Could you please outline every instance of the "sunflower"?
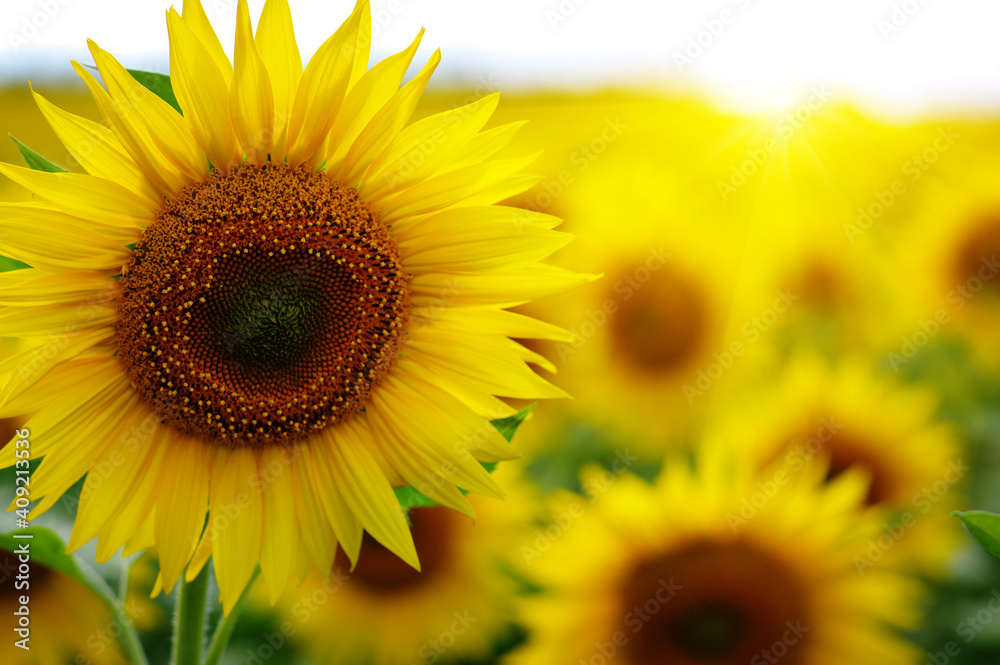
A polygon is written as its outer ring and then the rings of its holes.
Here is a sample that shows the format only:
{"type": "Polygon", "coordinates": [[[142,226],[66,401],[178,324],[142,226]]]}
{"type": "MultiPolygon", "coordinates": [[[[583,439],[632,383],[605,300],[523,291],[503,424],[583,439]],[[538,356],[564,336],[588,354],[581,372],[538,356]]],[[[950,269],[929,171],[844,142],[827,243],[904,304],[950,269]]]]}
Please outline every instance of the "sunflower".
{"type": "Polygon", "coordinates": [[[938,396],[933,390],[922,386],[904,384],[874,372],[862,358],[845,358],[835,365],[807,352],[792,356],[772,384],[746,378],[745,395],[734,394],[725,403],[753,405],[746,408],[719,410],[705,438],[741,451],[748,463],[769,473],[800,474],[810,467],[823,469],[830,479],[850,469],[861,470],[870,480],[864,503],[882,516],[883,527],[899,540],[884,552],[887,559],[919,565],[923,572],[941,574],[947,560],[954,554],[961,538],[947,514],[963,505],[958,486],[968,475],[954,430],[937,420],[938,396]]]}
{"type": "Polygon", "coordinates": [[[107,125],[66,113],[36,94],[39,108],[85,173],[43,173],[3,163],[0,172],[35,193],[38,202],[0,205],[1,250],[35,267],[5,275],[0,290],[0,335],[58,339],[41,369],[18,376],[6,387],[0,417],[31,413],[32,451],[43,458],[31,481],[38,515],[86,473],[70,549],[96,538],[99,559],[156,545],[168,592],[184,570],[191,580],[212,555],[224,608],[230,609],[259,562],[272,601],[311,568],[329,572],[337,547],[355,564],[365,532],[416,568],[418,555],[392,486],[411,484],[442,505],[472,515],[472,506],[458,488],[499,497],[500,487],[481,464],[518,456],[488,420],[512,413],[498,397],[534,399],[565,396],[527,366],[544,360],[510,338],[566,338],[565,332],[504,308],[584,283],[588,278],[538,262],[569,239],[552,229],[559,219],[496,204],[538,181],[519,173],[531,158],[490,159],[513,138],[517,123],[483,130],[499,99],[496,93],[406,126],[440,56],[437,51],[415,77],[399,87],[421,39],[368,70],[371,10],[365,0],[302,68],[286,0],[268,0],[254,35],[245,1],[239,2],[234,63],[230,63],[198,0],[185,0],[183,15],[168,11],[172,90],[183,114],[146,88],[94,42],[89,46],[106,88],[75,62],[107,125]]]}
{"type": "Polygon", "coordinates": [[[564,498],[566,519],[547,552],[535,559],[533,570],[548,592],[526,600],[523,613],[531,634],[525,647],[505,661],[513,665],[541,663],[682,663],[686,665],[785,662],[807,665],[847,662],[889,664],[915,663],[920,652],[893,633],[893,628],[912,628],[919,617],[914,603],[921,590],[912,580],[881,566],[859,575],[853,560],[878,527],[857,510],[865,486],[857,473],[844,476],[828,487],[816,486],[821,477],[802,477],[780,486],[768,477],[756,475],[718,451],[704,451],[694,467],[686,460],[668,465],[655,487],[633,476],[623,476],[589,507],[581,507],[579,497],[564,498]],[[753,501],[751,514],[742,504],[753,501]]]}
{"type": "Polygon", "coordinates": [[[439,660],[480,662],[500,644],[511,640],[515,615],[514,600],[519,585],[509,573],[520,568],[519,545],[528,541],[536,510],[531,488],[502,468],[496,472],[518,494],[505,502],[479,496],[471,498],[479,517],[476,521],[441,507],[414,508],[409,514],[414,540],[424,570],[418,573],[372,539],[365,537],[359,562],[352,571],[346,558],[339,556],[331,573],[326,579],[314,573],[298,591],[291,593],[278,605],[278,615],[289,637],[316,662],[336,664],[408,665],[439,660]]]}
{"type": "Polygon", "coordinates": [[[61,572],[36,562],[29,562],[28,589],[18,585],[19,556],[5,549],[0,549],[0,609],[2,613],[5,638],[0,646],[0,660],[7,665],[63,665],[67,663],[89,662],[98,665],[123,665],[127,662],[117,647],[120,628],[115,622],[111,614],[98,598],[80,582],[61,572]],[[23,637],[14,632],[19,617],[14,613],[22,607],[18,598],[30,592],[30,620],[29,651],[16,646],[15,642],[23,637]]]}
{"type": "Polygon", "coordinates": [[[995,151],[974,151],[940,158],[961,161],[961,173],[929,171],[913,196],[920,201],[919,210],[891,237],[895,241],[894,284],[900,318],[886,358],[896,369],[910,362],[931,340],[957,337],[969,343],[977,359],[995,368],[999,349],[995,332],[1000,310],[1000,190],[997,186],[996,175],[1000,162],[995,151]]]}
{"type": "Polygon", "coordinates": [[[739,214],[692,194],[651,162],[654,156],[623,134],[622,139],[585,170],[558,204],[573,220],[573,232],[580,240],[558,256],[561,266],[597,265],[605,277],[576,291],[571,298],[542,300],[523,307],[524,313],[547,313],[554,321],[577,337],[533,346],[552,359],[559,373],[554,382],[575,397],[563,407],[567,416],[608,429],[655,457],[668,445],[678,444],[693,427],[707,402],[705,380],[714,382],[712,365],[741,337],[730,332],[730,310],[741,267],[739,214]],[[634,418],[622,418],[625,412],[636,414],[634,418]]]}

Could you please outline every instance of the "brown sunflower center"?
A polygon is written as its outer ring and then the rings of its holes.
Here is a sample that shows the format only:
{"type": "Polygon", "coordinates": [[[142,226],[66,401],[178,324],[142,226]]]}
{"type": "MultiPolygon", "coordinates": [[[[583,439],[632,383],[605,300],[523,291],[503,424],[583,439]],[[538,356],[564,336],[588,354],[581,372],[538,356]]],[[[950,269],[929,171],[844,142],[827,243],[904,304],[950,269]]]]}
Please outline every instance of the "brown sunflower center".
{"type": "Polygon", "coordinates": [[[612,340],[622,358],[640,372],[654,375],[682,370],[699,351],[708,328],[708,309],[703,289],[692,277],[668,266],[662,266],[655,272],[648,271],[644,265],[638,270],[628,274],[615,282],[610,298],[618,302],[619,310],[608,317],[612,340]]]}
{"type": "Polygon", "coordinates": [[[786,445],[778,447],[777,451],[767,462],[782,462],[794,468],[818,458],[830,459],[826,479],[831,481],[852,468],[861,468],[870,474],[871,480],[865,500],[867,506],[892,501],[897,493],[894,484],[894,476],[891,466],[875,452],[881,447],[865,440],[863,436],[842,429],[835,419],[818,419],[814,428],[805,434],[789,437],[786,445]]]}
{"type": "Polygon", "coordinates": [[[370,391],[397,356],[408,309],[407,278],[389,232],[354,191],[315,171],[270,164],[262,166],[243,165],[226,174],[214,171],[206,182],[193,185],[166,202],[154,223],[145,229],[122,280],[118,327],[121,358],[135,387],[166,423],[181,432],[229,446],[263,445],[299,439],[357,412],[366,401],[370,391]]]}
{"type": "Polygon", "coordinates": [[[628,663],[635,665],[650,663],[740,665],[757,661],[796,664],[809,637],[805,598],[799,583],[789,573],[785,563],[746,544],[704,542],[639,564],[628,574],[622,590],[627,640],[623,647],[628,663]]]}
{"type": "MultiPolygon", "coordinates": [[[[954,282],[965,287],[963,294],[971,297],[983,289],[994,295],[1000,294],[1000,275],[997,275],[997,262],[1000,258],[1000,212],[985,216],[956,248],[953,260],[954,282]]],[[[949,288],[955,285],[948,283],[949,288]]]]}
{"type": "MultiPolygon", "coordinates": [[[[407,591],[434,578],[437,573],[447,569],[452,551],[454,518],[457,514],[443,507],[427,507],[412,510],[409,515],[411,530],[422,571],[415,570],[391,551],[380,544],[365,533],[358,563],[351,575],[352,583],[356,583],[373,593],[387,595],[407,591]]],[[[349,562],[342,550],[338,550],[335,568],[349,569],[349,562]]]]}

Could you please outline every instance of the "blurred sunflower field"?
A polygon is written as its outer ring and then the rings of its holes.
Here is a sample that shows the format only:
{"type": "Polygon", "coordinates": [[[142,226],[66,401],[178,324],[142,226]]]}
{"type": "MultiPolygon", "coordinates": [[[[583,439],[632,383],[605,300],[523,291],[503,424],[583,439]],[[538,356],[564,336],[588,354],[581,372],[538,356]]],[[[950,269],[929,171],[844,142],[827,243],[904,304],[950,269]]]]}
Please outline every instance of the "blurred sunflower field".
{"type": "MultiPolygon", "coordinates": [[[[517,275],[442,278],[435,308],[504,280],[524,298],[503,306],[547,323],[547,340],[511,335],[511,348],[566,399],[537,401],[497,395],[520,414],[504,432],[523,456],[492,471],[506,499],[469,495],[475,519],[421,498],[404,505],[421,568],[418,572],[366,533],[356,565],[339,550],[327,575],[305,567],[284,591],[251,583],[239,623],[225,622],[213,577],[208,618],[234,632],[217,662],[229,664],[431,665],[771,664],[984,665],[1000,661],[1000,561],[981,549],[952,512],[1000,507],[1000,114],[953,112],[889,119],[816,84],[772,111],[746,110],[707,94],[622,85],[589,90],[524,90],[506,93],[486,128],[524,122],[499,158],[540,153],[525,171],[525,191],[501,203],[563,220],[548,239],[546,264],[517,275]],[[555,294],[558,273],[548,265],[587,275],[584,285],[555,294]]],[[[152,665],[171,663],[172,620],[179,592],[163,593],[156,550],[124,551],[99,564],[94,542],[64,554],[84,484],[81,479],[36,524],[47,554],[33,565],[33,651],[15,649],[18,541],[0,536],[2,663],[126,663],[124,622],[131,623],[152,665]],[[95,587],[118,602],[101,604],[95,587]]],[[[24,165],[23,146],[72,171],[84,171],[44,121],[26,82],[0,89],[3,126],[15,141],[0,142],[0,163],[24,165]]],[[[414,121],[470,103],[493,90],[446,81],[422,97],[414,121]]],[[[82,84],[39,82],[32,89],[62,109],[100,123],[102,116],[82,84]]],[[[32,341],[3,338],[0,373],[12,376],[32,341]]],[[[0,176],[0,201],[32,201],[31,192],[0,176]]],[[[0,265],[8,273],[25,267],[12,257],[0,214],[0,265]]],[[[14,500],[15,469],[0,471],[0,499],[14,500]]],[[[24,418],[0,420],[4,442],[18,438],[24,418]]],[[[530,239],[539,227],[526,221],[518,233],[530,239]]]]}

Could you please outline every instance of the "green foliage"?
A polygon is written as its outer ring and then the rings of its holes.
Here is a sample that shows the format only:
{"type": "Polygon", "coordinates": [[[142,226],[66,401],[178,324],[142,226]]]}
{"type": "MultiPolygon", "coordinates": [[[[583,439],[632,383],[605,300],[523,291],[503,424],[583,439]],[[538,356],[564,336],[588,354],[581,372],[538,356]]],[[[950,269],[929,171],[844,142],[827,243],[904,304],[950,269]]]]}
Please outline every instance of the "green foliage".
{"type": "Polygon", "coordinates": [[[984,550],[995,557],[1000,558],[1000,514],[977,510],[961,512],[956,511],[951,514],[961,521],[969,534],[973,537],[984,550]]]}
{"type": "Polygon", "coordinates": [[[139,83],[172,106],[176,110],[180,113],[183,113],[174,93],[170,79],[168,75],[138,70],[128,69],[128,71],[139,83]]]}
{"type": "Polygon", "coordinates": [[[29,168],[45,172],[56,173],[65,172],[68,170],[61,167],[40,155],[36,152],[25,145],[12,135],[9,135],[14,142],[29,168]]]}

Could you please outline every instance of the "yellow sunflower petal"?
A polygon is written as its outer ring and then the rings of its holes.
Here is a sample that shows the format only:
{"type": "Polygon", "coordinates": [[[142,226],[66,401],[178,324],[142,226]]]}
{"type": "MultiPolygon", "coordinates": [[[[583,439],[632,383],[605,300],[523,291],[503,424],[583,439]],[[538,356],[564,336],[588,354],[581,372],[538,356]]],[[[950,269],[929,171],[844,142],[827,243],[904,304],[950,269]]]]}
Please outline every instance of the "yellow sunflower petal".
{"type": "Polygon", "coordinates": [[[88,40],[88,45],[108,90],[105,94],[89,74],[75,61],[74,68],[87,84],[105,117],[119,130],[116,134],[124,146],[143,168],[146,176],[152,179],[162,170],[171,177],[166,181],[174,188],[162,192],[169,196],[177,193],[182,186],[193,180],[201,180],[207,173],[207,163],[193,136],[185,119],[173,107],[138,83],[113,56],[99,48],[94,42],[88,40]]]}
{"type": "Polygon", "coordinates": [[[209,503],[210,461],[206,448],[201,442],[178,436],[172,436],[168,444],[172,453],[164,460],[160,489],[156,505],[154,531],[164,589],[169,593],[191,558],[201,536],[209,503]]]}
{"type": "Polygon", "coordinates": [[[112,326],[117,319],[117,312],[114,305],[96,304],[88,306],[82,314],[76,305],[57,304],[29,308],[13,307],[0,308],[0,336],[15,337],[30,337],[56,335],[70,331],[74,332],[112,326]]]}
{"type": "Polygon", "coordinates": [[[194,136],[214,168],[227,172],[233,163],[241,162],[242,154],[231,118],[229,85],[223,74],[215,64],[208,51],[188,25],[174,9],[167,12],[167,20],[170,43],[170,58],[171,84],[181,108],[194,136]]]}
{"type": "Polygon", "coordinates": [[[50,274],[36,270],[20,270],[0,274],[0,306],[19,305],[29,307],[80,302],[89,298],[95,301],[99,298],[109,300],[115,297],[120,290],[120,284],[106,275],[90,272],[81,272],[50,274]]]}
{"type": "Polygon", "coordinates": [[[333,462],[331,466],[335,479],[349,509],[359,518],[365,529],[378,541],[412,566],[419,569],[417,554],[407,522],[397,498],[378,465],[367,451],[372,445],[371,434],[356,421],[349,421],[331,432],[331,444],[329,450],[333,462]]]}
{"type": "Polygon", "coordinates": [[[29,264],[49,271],[84,270],[109,271],[118,272],[128,261],[131,255],[130,250],[97,232],[76,223],[85,224],[83,220],[72,217],[59,210],[38,203],[12,203],[0,202],[0,252],[29,264]]]}
{"type": "Polygon", "coordinates": [[[331,466],[329,443],[321,437],[315,437],[303,449],[303,461],[310,475],[310,482],[313,493],[318,498],[335,533],[338,541],[352,563],[356,563],[361,544],[363,527],[354,514],[349,510],[343,497],[335,482],[335,478],[331,466]]]}
{"type": "Polygon", "coordinates": [[[440,62],[441,55],[439,50],[434,52],[428,62],[416,77],[400,88],[367,125],[349,150],[338,172],[329,174],[352,185],[360,181],[373,160],[389,145],[410,118],[431,76],[440,62]]]}
{"type": "Polygon", "coordinates": [[[311,160],[324,143],[346,93],[355,59],[358,53],[358,33],[360,21],[368,0],[359,0],[351,16],[317,51],[304,70],[297,89],[292,113],[288,127],[288,165],[295,166],[311,160]]]}
{"type": "Polygon", "coordinates": [[[303,454],[304,445],[297,448],[296,460],[293,466],[295,486],[294,498],[299,530],[304,548],[309,554],[319,574],[325,576],[329,571],[335,556],[337,544],[335,535],[326,517],[318,494],[314,491],[311,479],[306,466],[308,460],[303,454]]]}
{"type": "Polygon", "coordinates": [[[274,116],[273,151],[279,162],[287,153],[287,130],[299,82],[302,75],[302,61],[296,44],[290,10],[287,0],[266,0],[259,22],[255,42],[259,55],[267,70],[273,89],[274,116]]]}
{"type": "Polygon", "coordinates": [[[263,503],[260,488],[256,452],[248,448],[241,448],[229,452],[223,469],[218,478],[218,487],[213,487],[211,502],[213,553],[217,578],[224,611],[228,613],[248,582],[256,566],[260,554],[262,535],[263,503]]]}
{"type": "Polygon", "coordinates": [[[197,38],[224,79],[227,90],[233,78],[233,67],[226,54],[217,34],[210,23],[200,0],[183,0],[182,17],[186,26],[197,38]]]}
{"type": "Polygon", "coordinates": [[[272,447],[264,450],[261,456],[259,470],[263,499],[263,531],[260,558],[261,571],[269,589],[269,600],[273,606],[284,591],[292,577],[297,556],[298,523],[294,498],[296,490],[293,480],[291,451],[284,447],[272,447]]]}
{"type": "Polygon", "coordinates": [[[270,153],[275,121],[275,108],[271,82],[266,68],[257,51],[254,41],[246,0],[240,0],[238,7],[235,53],[235,72],[232,91],[231,105],[234,127],[247,160],[252,163],[259,164],[264,162],[270,153]]]}
{"type": "Polygon", "coordinates": [[[92,219],[101,223],[134,227],[146,225],[153,217],[154,211],[150,202],[124,187],[106,179],[88,175],[67,172],[57,173],[42,172],[23,167],[0,163],[0,173],[48,201],[55,207],[69,214],[92,219]]]}
{"type": "Polygon", "coordinates": [[[424,32],[422,29],[413,42],[407,49],[380,62],[362,77],[358,83],[349,92],[330,132],[329,150],[326,159],[326,170],[330,173],[338,173],[351,146],[376,114],[389,100],[396,93],[418,47],[424,32]]]}
{"type": "Polygon", "coordinates": [[[368,200],[377,200],[389,193],[396,192],[422,180],[439,170],[476,135],[492,115],[499,101],[499,93],[494,93],[462,107],[439,113],[419,121],[403,130],[384,152],[372,162],[358,193],[368,200]]]}
{"type": "Polygon", "coordinates": [[[157,206],[161,199],[160,194],[145,176],[133,159],[126,152],[112,130],[100,124],[60,109],[32,89],[31,92],[40,110],[67,150],[88,173],[120,184],[132,192],[148,200],[151,206],[157,206]]]}

